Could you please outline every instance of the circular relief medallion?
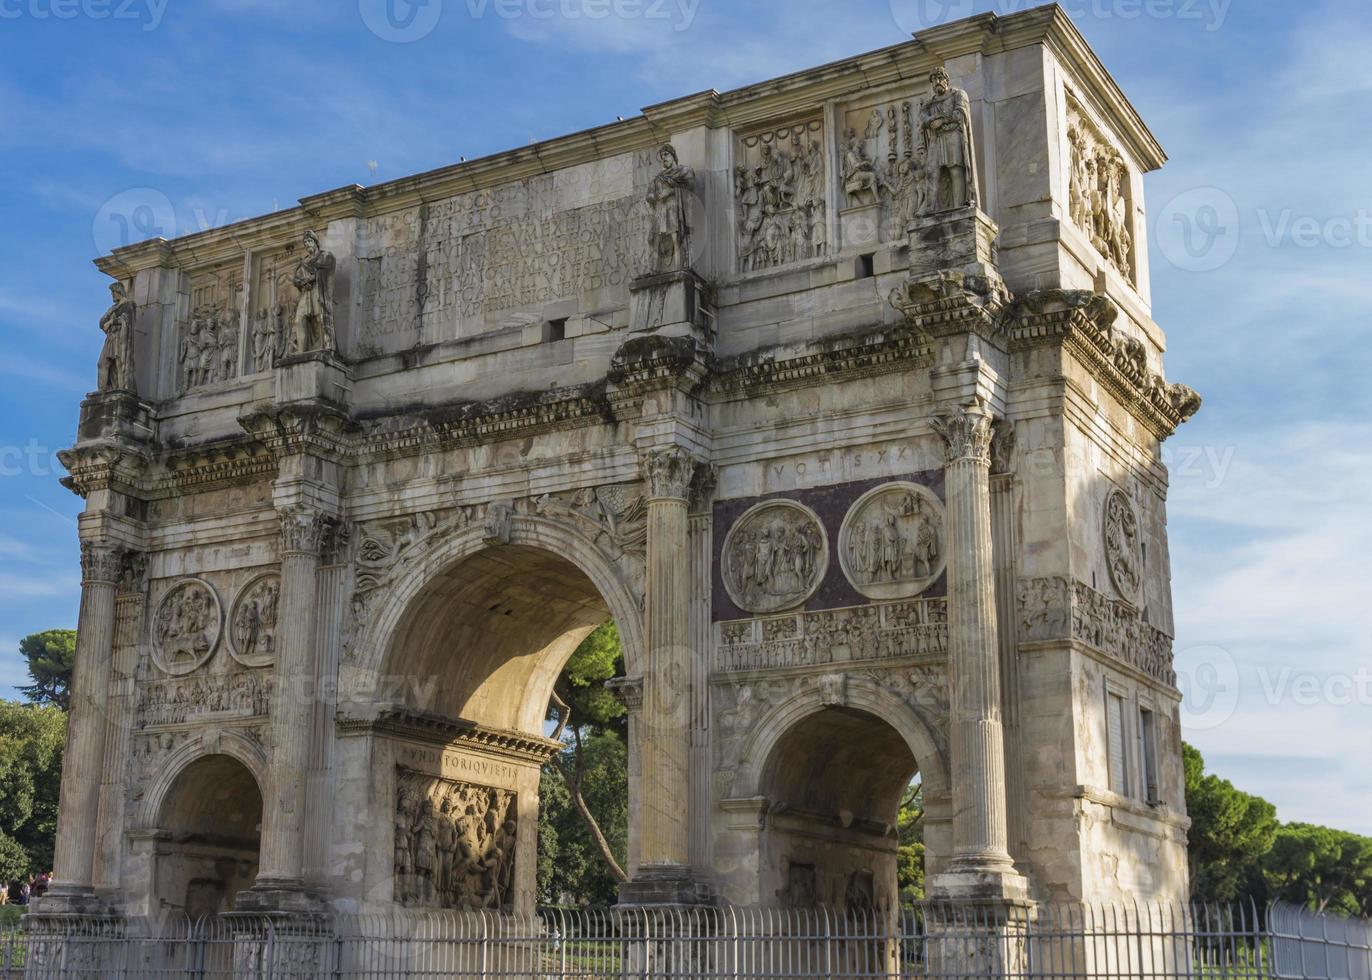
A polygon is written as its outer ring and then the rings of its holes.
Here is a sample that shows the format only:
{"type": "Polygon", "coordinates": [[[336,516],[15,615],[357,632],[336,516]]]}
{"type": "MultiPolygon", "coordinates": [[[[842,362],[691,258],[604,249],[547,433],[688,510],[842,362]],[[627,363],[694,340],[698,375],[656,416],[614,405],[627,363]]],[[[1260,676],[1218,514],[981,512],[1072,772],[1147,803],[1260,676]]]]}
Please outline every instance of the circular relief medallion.
{"type": "Polygon", "coordinates": [[[738,608],[757,614],[766,614],[793,608],[805,602],[817,589],[826,572],[829,560],[828,543],[821,522],[810,509],[792,501],[778,500],[759,504],[748,510],[734,524],[724,542],[722,576],[727,591],[738,608]]]}
{"type": "Polygon", "coordinates": [[[165,672],[174,675],[183,675],[193,671],[208,661],[218,645],[222,631],[223,613],[219,598],[212,586],[197,577],[177,583],[161,600],[153,625],[153,653],[156,664],[165,672]]]}
{"type": "Polygon", "coordinates": [[[1120,596],[1130,604],[1137,605],[1142,587],[1142,554],[1139,523],[1133,503],[1121,489],[1114,488],[1107,494],[1104,510],[1104,536],[1105,554],[1110,577],[1120,596]]]}
{"type": "Polygon", "coordinates": [[[929,488],[909,482],[896,482],[877,487],[860,497],[850,509],[841,528],[838,543],[841,567],[852,586],[866,597],[884,600],[908,598],[919,595],[934,582],[945,567],[944,528],[944,507],[929,488]]]}
{"type": "Polygon", "coordinates": [[[275,662],[277,615],[280,591],[280,576],[276,573],[266,573],[252,580],[239,592],[232,606],[229,621],[229,649],[235,659],[248,667],[265,667],[275,662]]]}

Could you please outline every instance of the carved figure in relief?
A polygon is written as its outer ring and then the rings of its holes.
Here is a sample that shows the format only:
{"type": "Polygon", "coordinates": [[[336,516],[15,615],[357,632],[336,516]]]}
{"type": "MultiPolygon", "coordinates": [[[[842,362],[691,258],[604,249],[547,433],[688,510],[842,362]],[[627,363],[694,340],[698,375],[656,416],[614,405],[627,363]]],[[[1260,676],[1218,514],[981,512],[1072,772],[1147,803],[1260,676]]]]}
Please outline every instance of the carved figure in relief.
{"type": "Polygon", "coordinates": [[[201,364],[202,336],[204,323],[202,315],[198,312],[193,315],[182,339],[181,348],[181,363],[184,388],[190,389],[204,383],[201,379],[201,364]]]}
{"type": "Polygon", "coordinates": [[[850,581],[858,591],[872,598],[908,598],[928,587],[941,570],[941,511],[935,498],[925,489],[912,484],[896,483],[874,489],[858,500],[849,511],[840,534],[841,562],[850,581]]]}
{"type": "Polygon", "coordinates": [[[770,504],[755,508],[738,521],[726,540],[724,573],[726,585],[740,607],[756,612],[770,612],[796,605],[813,593],[823,575],[827,549],[822,530],[808,511],[796,505],[770,504]]]}
{"type": "Polygon", "coordinates": [[[855,130],[851,128],[847,132],[844,154],[843,177],[845,191],[855,207],[877,204],[881,181],[872,162],[868,157],[865,143],[855,130]]]}
{"type": "Polygon", "coordinates": [[[188,580],[174,587],[164,597],[158,608],[154,623],[154,638],[159,665],[171,673],[187,673],[204,663],[213,652],[218,642],[222,624],[218,599],[210,593],[208,586],[198,580],[188,580]]]}
{"type": "Polygon", "coordinates": [[[133,335],[136,312],[136,305],[127,295],[126,288],[122,282],[114,281],[110,286],[112,304],[101,317],[99,325],[105,336],[98,364],[98,391],[120,390],[134,391],[133,368],[133,335]]]}
{"type": "Polygon", "coordinates": [[[275,575],[259,579],[248,587],[235,602],[231,627],[234,653],[237,658],[252,666],[266,665],[275,656],[275,638],[279,597],[279,580],[275,575]]]}
{"type": "Polygon", "coordinates": [[[1076,101],[1069,95],[1069,125],[1068,140],[1070,155],[1068,179],[1069,195],[1068,213],[1074,223],[1089,237],[1096,249],[1127,277],[1132,277],[1132,233],[1130,227],[1130,173],[1122,154],[1109,143],[1084,116],[1076,101]]]}
{"type": "Polygon", "coordinates": [[[658,152],[661,169],[654,177],[648,191],[647,199],[651,209],[650,243],[650,256],[653,272],[671,272],[685,267],[689,257],[689,225],[687,213],[687,192],[694,186],[695,176],[693,170],[680,164],[675,148],[667,143],[658,152]]]}
{"type": "Polygon", "coordinates": [[[1138,520],[1132,504],[1126,495],[1120,489],[1112,489],[1106,497],[1104,524],[1104,535],[1107,564],[1111,578],[1123,598],[1131,603],[1136,602],[1142,585],[1141,544],[1138,520]]]}
{"type": "Polygon", "coordinates": [[[202,384],[212,384],[221,380],[219,374],[219,347],[221,335],[221,325],[218,310],[211,310],[206,313],[201,326],[199,376],[202,384]]]}
{"type": "Polygon", "coordinates": [[[271,369],[277,350],[278,341],[277,332],[277,323],[282,309],[279,304],[276,311],[265,308],[259,311],[252,324],[252,351],[253,365],[256,372],[261,373],[271,369]]]}
{"type": "Polygon", "coordinates": [[[512,901],[517,833],[516,795],[510,791],[462,783],[400,769],[396,817],[396,902],[408,905],[465,910],[508,910],[512,901]]]}
{"type": "Polygon", "coordinates": [[[297,264],[292,277],[292,283],[299,294],[287,346],[287,353],[296,354],[319,350],[334,352],[332,285],[336,262],[332,254],[323,250],[315,231],[307,230],[303,237],[304,253],[297,264]]]}
{"type": "Polygon", "coordinates": [[[896,163],[893,176],[885,181],[884,185],[891,196],[894,208],[894,216],[897,226],[896,231],[903,233],[924,210],[927,202],[927,179],[922,160],[907,158],[896,163]]]}
{"type": "Polygon", "coordinates": [[[216,336],[218,344],[218,370],[217,377],[223,381],[238,376],[239,326],[237,318],[224,316],[219,322],[216,336]]]}
{"type": "Polygon", "coordinates": [[[940,67],[931,72],[930,79],[933,86],[933,96],[921,107],[920,124],[930,188],[930,211],[944,211],[978,204],[972,136],[970,101],[965,90],[952,88],[948,72],[940,67]]]}

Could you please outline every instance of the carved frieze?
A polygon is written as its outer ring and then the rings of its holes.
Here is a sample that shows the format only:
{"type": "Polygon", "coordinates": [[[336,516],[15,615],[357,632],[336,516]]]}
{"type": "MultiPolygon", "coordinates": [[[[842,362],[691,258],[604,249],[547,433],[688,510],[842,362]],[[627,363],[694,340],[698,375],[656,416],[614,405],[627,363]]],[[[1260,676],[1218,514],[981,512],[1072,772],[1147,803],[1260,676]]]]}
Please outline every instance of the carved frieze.
{"type": "Polygon", "coordinates": [[[794,501],[776,500],[758,504],[743,514],[730,529],[724,543],[722,576],[725,587],[736,605],[746,611],[763,614],[776,612],[801,605],[815,592],[827,571],[829,560],[828,540],[820,520],[810,509],[794,501]]]}
{"type": "Polygon", "coordinates": [[[508,911],[512,907],[518,814],[515,792],[451,780],[398,768],[394,850],[395,902],[406,906],[464,910],[508,911]]]}
{"type": "Polygon", "coordinates": [[[1067,97],[1070,154],[1068,179],[1069,191],[1069,214],[1074,224],[1087,235],[1099,253],[1109,260],[1127,280],[1133,281],[1132,182],[1128,167],[1122,155],[1104,136],[1087,115],[1074,95],[1069,90],[1067,97]]]}
{"type": "Polygon", "coordinates": [[[742,272],[756,271],[807,258],[824,256],[829,250],[825,154],[822,147],[823,121],[818,117],[745,135],[738,142],[735,170],[735,213],[737,221],[739,268],[742,272]]]}
{"type": "Polygon", "coordinates": [[[942,571],[945,561],[943,538],[944,513],[942,504],[928,488],[912,483],[900,482],[880,486],[866,493],[852,505],[841,528],[838,543],[840,564],[849,581],[858,592],[873,599],[900,599],[917,596],[930,586],[942,571]]]}
{"type": "Polygon", "coordinates": [[[275,661],[277,616],[280,593],[280,575],[274,572],[258,576],[241,589],[233,602],[230,613],[229,646],[231,655],[246,667],[262,667],[271,665],[275,661]]]}
{"type": "Polygon", "coordinates": [[[714,669],[723,672],[818,666],[835,663],[944,655],[947,650],[947,601],[940,597],[920,600],[800,613],[757,620],[742,620],[720,623],[714,669]]]}
{"type": "Polygon", "coordinates": [[[1018,584],[1019,639],[1022,643],[1072,639],[1092,647],[1165,684],[1176,686],[1176,676],[1173,665],[1173,639],[1143,620],[1139,611],[1132,604],[1108,597],[1082,582],[1071,582],[1062,576],[1020,580],[1018,584]]]}
{"type": "Polygon", "coordinates": [[[135,729],[177,725],[200,721],[210,717],[223,718],[266,717],[269,712],[272,684],[270,672],[241,671],[227,674],[214,674],[151,682],[139,686],[135,711],[135,729]]]}
{"type": "Polygon", "coordinates": [[[1134,605],[1138,604],[1142,589],[1143,574],[1140,524],[1133,503],[1123,491],[1113,487],[1106,495],[1103,520],[1103,537],[1106,561],[1110,577],[1122,599],[1134,605]]]}
{"type": "Polygon", "coordinates": [[[161,670],[172,675],[188,674],[206,663],[214,653],[221,637],[223,622],[223,610],[217,593],[209,583],[199,578],[190,578],[173,585],[159,603],[152,625],[152,652],[154,661],[161,670]]]}

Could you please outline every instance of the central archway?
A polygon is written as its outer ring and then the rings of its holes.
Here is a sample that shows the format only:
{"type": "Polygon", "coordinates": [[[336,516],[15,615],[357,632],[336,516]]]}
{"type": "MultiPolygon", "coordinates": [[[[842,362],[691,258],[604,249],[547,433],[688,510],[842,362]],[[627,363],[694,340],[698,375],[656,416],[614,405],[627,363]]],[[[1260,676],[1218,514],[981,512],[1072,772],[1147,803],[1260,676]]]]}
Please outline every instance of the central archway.
{"type": "Polygon", "coordinates": [[[391,693],[372,709],[379,719],[369,725],[370,796],[385,813],[386,840],[372,837],[384,858],[368,857],[369,900],[426,908],[532,910],[536,894],[538,791],[542,764],[562,748],[544,735],[548,706],[558,675],[579,644],[601,624],[614,619],[620,630],[626,663],[637,663],[642,635],[641,606],[621,561],[610,558],[583,534],[556,521],[516,513],[499,541],[480,526],[463,529],[434,545],[389,587],[361,649],[376,652],[356,665],[372,670],[377,689],[391,693]]]}

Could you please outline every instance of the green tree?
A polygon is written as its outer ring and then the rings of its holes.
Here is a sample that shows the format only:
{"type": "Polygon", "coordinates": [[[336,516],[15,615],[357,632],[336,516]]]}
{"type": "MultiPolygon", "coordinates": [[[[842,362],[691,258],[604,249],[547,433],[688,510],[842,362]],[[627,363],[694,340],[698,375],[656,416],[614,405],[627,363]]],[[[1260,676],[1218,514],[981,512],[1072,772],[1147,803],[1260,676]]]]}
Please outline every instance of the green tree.
{"type": "Polygon", "coordinates": [[[609,621],[591,633],[571,656],[556,684],[548,716],[559,723],[554,736],[563,739],[569,748],[543,768],[540,793],[539,889],[542,900],[555,904],[596,905],[613,903],[618,884],[624,881],[628,831],[627,792],[628,777],[627,714],[624,707],[604,683],[624,673],[622,650],[616,625],[609,621]]]}
{"type": "Polygon", "coordinates": [[[8,880],[52,868],[63,749],[66,731],[66,715],[56,708],[0,701],[0,878],[8,880]]]}
{"type": "Polygon", "coordinates": [[[65,711],[69,709],[70,685],[75,657],[76,631],[68,629],[52,629],[24,637],[20,642],[20,651],[27,663],[27,669],[33,684],[19,688],[26,698],[37,704],[51,704],[65,711]]]}
{"type": "Polygon", "coordinates": [[[1372,915],[1372,838],[1325,827],[1301,823],[1289,823],[1277,830],[1273,846],[1263,857],[1262,866],[1271,897],[1307,907],[1316,912],[1328,912],[1358,916],[1372,915]]]}
{"type": "Polygon", "coordinates": [[[911,904],[925,899],[925,846],[923,841],[924,811],[922,796],[922,780],[911,783],[900,805],[898,820],[897,884],[902,904],[911,904]]]}
{"type": "Polygon", "coordinates": [[[1192,897],[1203,902],[1228,903],[1238,899],[1260,899],[1264,886],[1261,862],[1274,843],[1278,828],[1275,807],[1264,799],[1238,790],[1228,781],[1205,772],[1203,756],[1193,746],[1183,745],[1183,755],[1187,806],[1192,822],[1189,834],[1188,852],[1192,897]]]}

